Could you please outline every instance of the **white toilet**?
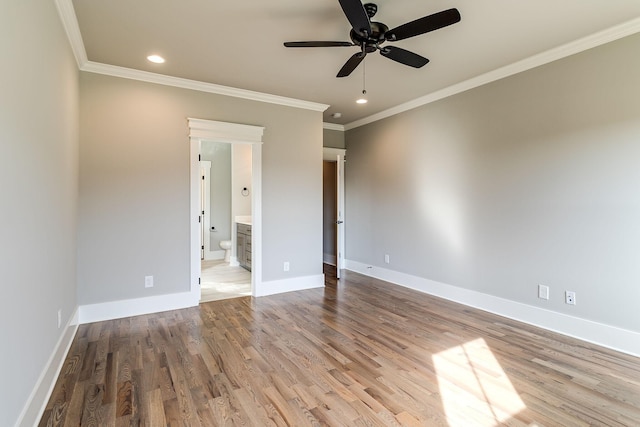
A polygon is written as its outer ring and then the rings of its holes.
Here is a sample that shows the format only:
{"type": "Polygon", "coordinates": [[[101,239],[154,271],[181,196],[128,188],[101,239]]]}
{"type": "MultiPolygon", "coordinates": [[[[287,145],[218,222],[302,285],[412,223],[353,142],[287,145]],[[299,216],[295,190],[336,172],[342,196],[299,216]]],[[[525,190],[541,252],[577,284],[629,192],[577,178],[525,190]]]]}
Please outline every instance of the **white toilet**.
{"type": "Polygon", "coordinates": [[[220,248],[225,250],[225,254],[224,259],[225,262],[230,262],[231,242],[231,240],[221,240],[219,244],[220,248]]]}

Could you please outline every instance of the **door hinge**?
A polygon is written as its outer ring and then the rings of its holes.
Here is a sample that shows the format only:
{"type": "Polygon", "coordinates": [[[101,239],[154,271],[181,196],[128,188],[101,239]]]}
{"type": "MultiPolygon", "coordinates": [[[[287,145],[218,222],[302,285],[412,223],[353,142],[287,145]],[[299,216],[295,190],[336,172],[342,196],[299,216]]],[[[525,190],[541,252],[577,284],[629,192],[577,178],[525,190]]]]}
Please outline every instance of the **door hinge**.
{"type": "Polygon", "coordinates": [[[201,223],[201,216],[198,217],[198,222],[201,223]]]}
{"type": "Polygon", "coordinates": [[[201,284],[201,279],[199,276],[198,283],[201,284]]]}
{"type": "Polygon", "coordinates": [[[205,249],[204,246],[201,246],[201,249],[204,250],[205,249]]]}
{"type": "Polygon", "coordinates": [[[199,153],[198,158],[200,162],[201,160],[201,156],[199,153]]]}

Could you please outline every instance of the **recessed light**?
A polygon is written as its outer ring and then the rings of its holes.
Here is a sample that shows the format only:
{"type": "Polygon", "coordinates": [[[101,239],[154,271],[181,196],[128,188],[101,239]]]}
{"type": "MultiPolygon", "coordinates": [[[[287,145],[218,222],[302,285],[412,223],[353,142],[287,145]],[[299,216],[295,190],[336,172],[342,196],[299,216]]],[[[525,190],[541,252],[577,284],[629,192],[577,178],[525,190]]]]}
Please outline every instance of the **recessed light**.
{"type": "Polygon", "coordinates": [[[161,64],[165,62],[165,59],[162,57],[158,55],[151,55],[146,58],[149,60],[149,61],[154,63],[161,64]]]}
{"type": "Polygon", "coordinates": [[[332,114],[331,113],[331,117],[336,118],[341,118],[342,114],[340,112],[336,112],[332,114]]]}
{"type": "Polygon", "coordinates": [[[356,103],[361,104],[366,104],[368,102],[367,99],[363,98],[361,98],[357,100],[356,99],[356,103]]]}

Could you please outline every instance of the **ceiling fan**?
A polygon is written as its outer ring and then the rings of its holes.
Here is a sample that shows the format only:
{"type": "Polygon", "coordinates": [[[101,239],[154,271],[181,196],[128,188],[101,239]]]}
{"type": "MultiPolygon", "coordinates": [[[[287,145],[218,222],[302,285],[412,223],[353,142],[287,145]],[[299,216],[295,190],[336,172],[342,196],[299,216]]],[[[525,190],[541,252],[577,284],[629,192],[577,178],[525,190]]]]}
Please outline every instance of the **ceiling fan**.
{"type": "Polygon", "coordinates": [[[390,30],[385,24],[369,20],[377,13],[377,5],[372,3],[362,4],[360,0],[338,0],[344,13],[352,27],[350,34],[351,42],[343,41],[305,41],[285,42],[283,46],[296,48],[305,47],[343,47],[360,46],[360,51],[351,56],[339,71],[337,77],[348,77],[362,61],[368,53],[372,53],[378,50],[381,55],[397,62],[416,68],[420,68],[428,63],[428,59],[407,50],[393,46],[380,47],[386,41],[393,42],[416,36],[448,26],[461,21],[460,12],[454,8],[435,13],[401,25],[390,30]]]}

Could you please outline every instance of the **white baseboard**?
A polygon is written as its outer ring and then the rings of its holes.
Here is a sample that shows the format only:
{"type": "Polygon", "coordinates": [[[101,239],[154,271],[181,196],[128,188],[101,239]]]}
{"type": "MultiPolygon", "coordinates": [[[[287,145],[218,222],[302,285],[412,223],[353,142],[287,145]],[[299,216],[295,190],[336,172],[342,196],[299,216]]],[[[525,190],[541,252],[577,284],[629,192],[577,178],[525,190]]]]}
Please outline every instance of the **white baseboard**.
{"type": "Polygon", "coordinates": [[[225,254],[225,250],[219,250],[215,251],[205,251],[204,258],[206,260],[217,260],[224,259],[225,254]]]}
{"type": "Polygon", "coordinates": [[[240,265],[238,261],[237,257],[231,256],[230,259],[230,266],[238,266],[240,265]]]}
{"type": "Polygon", "coordinates": [[[56,382],[64,364],[65,359],[78,329],[78,308],[76,308],[74,314],[69,320],[54,349],[38,379],[16,423],[16,427],[30,427],[38,424],[43,414],[56,382]]]}
{"type": "Polygon", "coordinates": [[[308,276],[306,276],[263,282],[262,281],[260,288],[255,290],[255,296],[265,296],[287,292],[303,290],[315,288],[324,287],[324,274],[308,276]]]}
{"type": "Polygon", "coordinates": [[[79,323],[82,324],[127,317],[148,314],[197,306],[199,303],[199,292],[183,292],[163,295],[93,304],[83,305],[79,307],[79,323]]]}
{"type": "Polygon", "coordinates": [[[350,260],[346,260],[346,269],[395,284],[446,299],[529,324],[628,354],[640,357],[640,333],[580,318],[474,291],[403,273],[350,260]]]}
{"type": "Polygon", "coordinates": [[[334,266],[336,265],[336,261],[337,261],[336,255],[334,255],[327,253],[323,253],[323,262],[334,266]]]}

